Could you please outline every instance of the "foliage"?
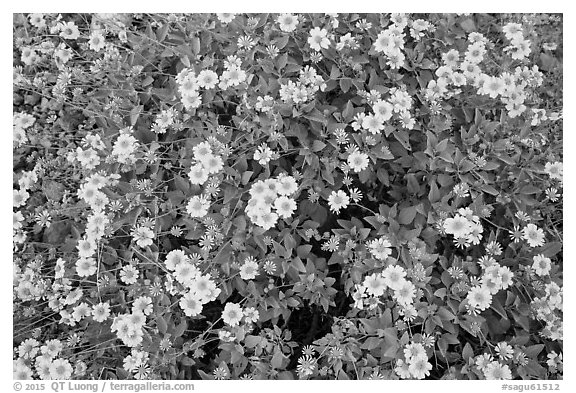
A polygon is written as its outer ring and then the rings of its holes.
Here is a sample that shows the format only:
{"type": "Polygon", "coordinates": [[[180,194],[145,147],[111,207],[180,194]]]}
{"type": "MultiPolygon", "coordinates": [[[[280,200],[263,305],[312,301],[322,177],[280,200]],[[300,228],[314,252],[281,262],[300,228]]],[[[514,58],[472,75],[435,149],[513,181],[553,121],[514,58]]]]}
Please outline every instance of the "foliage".
{"type": "Polygon", "coordinates": [[[203,379],[551,379],[562,378],[562,16],[545,14],[188,14],[15,14],[14,23],[14,378],[203,379]]]}

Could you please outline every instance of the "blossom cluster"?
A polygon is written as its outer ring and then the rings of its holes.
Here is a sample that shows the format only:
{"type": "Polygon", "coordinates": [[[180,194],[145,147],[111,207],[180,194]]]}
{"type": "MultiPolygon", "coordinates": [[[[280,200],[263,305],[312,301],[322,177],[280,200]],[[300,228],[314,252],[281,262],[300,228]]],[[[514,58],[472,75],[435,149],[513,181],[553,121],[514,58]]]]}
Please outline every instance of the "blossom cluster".
{"type": "Polygon", "coordinates": [[[279,219],[287,219],[291,217],[297,208],[296,200],[292,197],[296,192],[299,186],[293,176],[282,174],[274,178],[256,181],[251,187],[249,191],[251,197],[248,202],[246,208],[246,213],[253,223],[267,230],[275,226],[279,219]]]}

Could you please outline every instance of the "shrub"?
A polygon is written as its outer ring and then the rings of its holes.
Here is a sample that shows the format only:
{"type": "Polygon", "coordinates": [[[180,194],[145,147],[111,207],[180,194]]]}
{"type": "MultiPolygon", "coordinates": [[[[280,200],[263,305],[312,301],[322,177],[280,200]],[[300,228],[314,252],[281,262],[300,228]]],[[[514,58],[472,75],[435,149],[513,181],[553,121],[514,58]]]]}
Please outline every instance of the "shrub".
{"type": "Polygon", "coordinates": [[[24,379],[238,379],[562,379],[562,16],[547,14],[153,14],[14,14],[14,377],[24,379]]]}

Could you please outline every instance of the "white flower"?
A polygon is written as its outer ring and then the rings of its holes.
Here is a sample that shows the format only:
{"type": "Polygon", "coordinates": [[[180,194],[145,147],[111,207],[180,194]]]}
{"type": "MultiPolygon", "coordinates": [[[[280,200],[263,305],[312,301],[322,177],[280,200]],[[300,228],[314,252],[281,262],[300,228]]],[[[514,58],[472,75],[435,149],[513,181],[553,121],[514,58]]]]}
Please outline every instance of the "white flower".
{"type": "Polygon", "coordinates": [[[539,228],[533,224],[528,224],[523,230],[523,239],[525,239],[531,247],[538,247],[542,246],[545,242],[545,238],[543,230],[539,228]]]}
{"type": "Polygon", "coordinates": [[[310,30],[310,35],[308,39],[308,42],[311,48],[317,51],[319,51],[323,48],[327,49],[330,45],[330,41],[327,37],[328,33],[326,29],[321,29],[318,27],[313,28],[315,29],[310,30]]]}
{"type": "Polygon", "coordinates": [[[104,37],[99,31],[95,31],[91,33],[91,34],[88,42],[91,49],[97,52],[104,48],[106,45],[104,37]]]}
{"type": "Polygon", "coordinates": [[[274,206],[279,217],[284,218],[288,218],[292,216],[297,207],[295,200],[291,198],[284,196],[280,196],[274,201],[274,206]]]}
{"type": "Polygon", "coordinates": [[[186,209],[188,213],[191,217],[203,217],[207,214],[210,207],[210,202],[205,195],[197,196],[197,195],[192,197],[187,205],[186,209]]]}
{"type": "Polygon", "coordinates": [[[328,203],[332,212],[339,213],[340,209],[345,208],[349,205],[350,201],[348,195],[344,191],[341,190],[337,191],[333,191],[328,198],[328,203]]]}
{"type": "Polygon", "coordinates": [[[122,269],[120,273],[120,277],[121,281],[128,285],[136,283],[138,278],[139,274],[138,270],[135,267],[131,265],[127,265],[122,268],[122,269]]]}
{"type": "Polygon", "coordinates": [[[347,160],[348,164],[354,171],[354,172],[358,173],[367,168],[369,163],[369,158],[367,154],[355,150],[349,155],[347,160]]]}
{"type": "Polygon", "coordinates": [[[463,238],[467,237],[471,230],[471,225],[469,221],[464,217],[457,213],[454,218],[448,218],[445,220],[443,225],[446,233],[451,234],[456,238],[463,238]]]}
{"type": "Polygon", "coordinates": [[[258,273],[258,263],[251,259],[247,259],[244,264],[240,267],[240,275],[242,279],[247,280],[254,279],[258,273]]]}
{"type": "Polygon", "coordinates": [[[545,173],[546,173],[551,177],[549,178],[555,179],[562,180],[563,174],[563,163],[561,162],[547,162],[545,165],[545,173]]]}
{"type": "Polygon", "coordinates": [[[108,302],[104,303],[101,303],[94,305],[92,309],[92,313],[93,319],[97,322],[104,322],[110,315],[110,306],[108,302]]]}
{"type": "Polygon", "coordinates": [[[467,297],[468,303],[471,308],[475,309],[484,310],[491,306],[490,305],[492,300],[492,296],[489,289],[485,287],[481,286],[476,286],[469,290],[467,297]]]}
{"type": "Polygon", "coordinates": [[[385,237],[381,237],[368,242],[368,246],[372,255],[376,258],[380,260],[384,260],[390,256],[392,252],[391,247],[392,245],[389,240],[385,237]]]}
{"type": "Polygon", "coordinates": [[[551,269],[551,259],[544,256],[544,255],[540,254],[533,257],[533,261],[532,268],[539,276],[543,276],[548,275],[551,269]]]}
{"type": "Polygon", "coordinates": [[[406,272],[401,266],[395,265],[391,265],[386,268],[382,273],[384,279],[387,286],[394,290],[400,290],[404,284],[405,280],[406,272]]]}
{"type": "Polygon", "coordinates": [[[223,24],[227,24],[229,23],[235,18],[236,14],[234,13],[218,13],[216,14],[218,18],[223,24]]]}
{"type": "Polygon", "coordinates": [[[180,250],[171,250],[166,256],[165,263],[167,268],[172,271],[176,270],[176,267],[182,262],[184,262],[188,260],[188,259],[184,251],[180,250]]]}
{"type": "Polygon", "coordinates": [[[198,185],[202,185],[208,180],[209,174],[208,172],[201,163],[197,163],[197,164],[191,166],[190,170],[188,174],[189,177],[192,184],[198,185]]]}
{"type": "Polygon", "coordinates": [[[223,321],[227,324],[231,326],[237,326],[241,320],[244,315],[242,309],[239,304],[233,303],[227,303],[222,313],[223,321]]]}
{"type": "Polygon", "coordinates": [[[202,70],[197,77],[197,82],[200,87],[207,89],[211,89],[215,88],[219,81],[218,76],[214,71],[210,70],[202,70]]]}
{"type": "Polygon", "coordinates": [[[381,274],[377,273],[373,273],[372,275],[366,276],[363,282],[362,286],[365,287],[365,290],[369,295],[377,297],[383,295],[387,287],[386,283],[381,274]]]}
{"type": "Polygon", "coordinates": [[[383,122],[389,120],[392,116],[394,107],[393,106],[393,105],[386,101],[382,100],[379,100],[374,103],[372,107],[373,107],[374,114],[379,120],[383,122]]]}
{"type": "Polygon", "coordinates": [[[290,195],[294,193],[298,189],[298,185],[296,181],[292,176],[285,175],[283,176],[279,176],[277,180],[278,180],[278,185],[276,189],[277,193],[281,195],[290,195]]]}
{"type": "Polygon", "coordinates": [[[258,147],[258,148],[254,153],[254,160],[256,160],[262,165],[266,165],[272,158],[273,152],[267,145],[263,144],[258,147]]]}
{"type": "Polygon", "coordinates": [[[182,309],[187,316],[191,317],[199,315],[202,311],[203,305],[199,297],[195,294],[191,292],[188,292],[181,298],[179,304],[182,309]]]}
{"type": "Polygon", "coordinates": [[[277,21],[280,25],[280,29],[285,32],[291,32],[295,30],[299,22],[298,17],[297,15],[293,15],[288,13],[284,14],[280,14],[282,15],[278,16],[277,21]]]}
{"type": "Polygon", "coordinates": [[[133,239],[139,247],[144,247],[152,245],[154,237],[154,232],[148,227],[144,226],[140,226],[135,228],[132,233],[133,239]]]}

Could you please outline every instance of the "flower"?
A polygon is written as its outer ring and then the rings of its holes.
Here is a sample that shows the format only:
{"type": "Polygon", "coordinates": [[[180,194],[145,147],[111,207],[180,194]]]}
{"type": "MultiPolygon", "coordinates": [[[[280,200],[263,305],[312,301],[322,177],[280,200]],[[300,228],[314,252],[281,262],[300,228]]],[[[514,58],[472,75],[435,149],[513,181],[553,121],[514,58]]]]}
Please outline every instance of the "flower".
{"type": "Polygon", "coordinates": [[[197,295],[191,292],[187,292],[180,300],[179,304],[182,309],[187,316],[191,317],[199,315],[202,311],[203,307],[202,303],[197,295]]]}
{"type": "Polygon", "coordinates": [[[334,190],[328,198],[328,203],[332,212],[339,213],[340,209],[345,208],[349,205],[350,201],[349,197],[348,197],[344,191],[340,190],[336,192],[334,190]]]}
{"type": "Polygon", "coordinates": [[[317,361],[318,360],[313,357],[308,355],[303,355],[305,356],[301,356],[298,360],[298,365],[296,369],[299,375],[306,376],[312,375],[317,366],[317,361]]]}
{"type": "Polygon", "coordinates": [[[285,196],[281,196],[276,199],[274,203],[274,207],[279,217],[284,218],[288,218],[292,216],[297,207],[295,200],[291,198],[285,196]]]}
{"type": "Polygon", "coordinates": [[[472,309],[484,310],[491,306],[490,305],[492,300],[492,296],[489,289],[485,287],[481,286],[476,286],[471,288],[467,296],[468,303],[472,309]]]}
{"type": "Polygon", "coordinates": [[[533,261],[532,268],[539,276],[543,276],[548,275],[551,269],[551,259],[541,254],[540,254],[533,257],[533,261]]]}
{"type": "Polygon", "coordinates": [[[197,77],[197,82],[199,86],[205,89],[211,89],[215,88],[219,81],[218,76],[214,71],[210,70],[201,70],[197,77]]]}
{"type": "Polygon", "coordinates": [[[367,168],[369,163],[369,158],[367,154],[359,152],[358,150],[354,150],[348,157],[347,161],[349,166],[354,170],[354,172],[358,173],[367,168]]]}
{"type": "Polygon", "coordinates": [[[253,260],[254,259],[248,258],[240,268],[240,275],[242,279],[247,280],[254,279],[258,273],[258,263],[253,260]]]}
{"type": "Polygon", "coordinates": [[[197,195],[192,197],[187,205],[186,209],[188,213],[191,217],[203,217],[207,214],[210,207],[210,202],[206,196],[203,195],[199,196],[197,195]]]}
{"type": "Polygon", "coordinates": [[[412,376],[417,379],[423,379],[427,376],[430,375],[430,371],[432,368],[431,362],[430,364],[427,359],[421,358],[417,358],[415,361],[411,362],[408,368],[409,371],[412,376]]]}
{"type": "Polygon", "coordinates": [[[104,303],[101,302],[101,303],[94,305],[92,309],[92,313],[93,319],[97,322],[104,322],[110,315],[110,306],[108,302],[104,303]]]}
{"type": "Polygon", "coordinates": [[[193,165],[192,165],[189,172],[188,171],[188,175],[192,184],[197,185],[202,185],[208,180],[209,174],[209,173],[201,163],[197,163],[193,165]]]}
{"type": "Polygon", "coordinates": [[[132,231],[133,239],[139,247],[144,247],[152,245],[154,237],[154,232],[149,227],[143,226],[139,226],[132,231]]]}
{"type": "Polygon", "coordinates": [[[132,307],[132,311],[133,313],[140,312],[147,316],[151,314],[153,310],[152,300],[150,297],[146,296],[140,296],[134,300],[132,307]]]}
{"type": "Polygon", "coordinates": [[[277,185],[276,190],[280,195],[290,195],[297,191],[298,185],[294,177],[287,175],[279,176],[277,185]]]}
{"type": "Polygon", "coordinates": [[[308,42],[311,48],[317,51],[321,51],[322,47],[326,49],[330,46],[330,41],[327,37],[328,33],[326,29],[321,29],[318,27],[313,28],[315,29],[310,30],[310,35],[308,39],[308,42]]]}
{"type": "Polygon", "coordinates": [[[393,105],[386,101],[382,100],[378,100],[372,105],[375,117],[379,120],[383,122],[384,122],[388,120],[392,117],[393,109],[394,109],[393,105]]]}
{"type": "Polygon", "coordinates": [[[392,252],[391,248],[392,244],[390,242],[386,237],[382,236],[382,237],[373,240],[368,243],[368,246],[372,255],[376,258],[380,260],[384,260],[390,256],[392,252]]]}
{"type": "Polygon", "coordinates": [[[97,52],[104,48],[106,45],[104,37],[99,31],[95,31],[91,33],[91,34],[88,42],[91,49],[97,52]]]}
{"type": "Polygon", "coordinates": [[[508,380],[512,379],[512,375],[508,365],[504,365],[497,361],[494,361],[488,364],[484,370],[484,374],[486,379],[491,380],[508,380]]]}
{"type": "Polygon", "coordinates": [[[398,359],[394,371],[403,379],[411,378],[412,374],[409,369],[411,363],[405,362],[401,359],[398,359]]]}
{"type": "Polygon", "coordinates": [[[298,17],[297,15],[294,15],[287,13],[278,16],[277,21],[281,30],[285,32],[291,32],[295,30],[299,22],[298,17]]]}
{"type": "Polygon", "coordinates": [[[95,259],[91,257],[87,258],[80,258],[76,263],[76,270],[77,274],[81,277],[87,277],[92,275],[97,272],[97,267],[95,259]]]}
{"type": "Polygon", "coordinates": [[[51,364],[49,369],[51,378],[57,380],[67,380],[71,378],[73,370],[72,366],[68,360],[60,358],[53,360],[51,364]]]}
{"type": "Polygon", "coordinates": [[[365,288],[365,290],[369,295],[377,297],[383,295],[387,287],[386,283],[381,274],[377,273],[373,273],[372,275],[365,277],[363,284],[362,284],[365,288]]]}
{"type": "Polygon", "coordinates": [[[463,238],[467,237],[470,232],[471,226],[469,221],[464,217],[457,213],[454,218],[447,218],[444,222],[443,226],[446,233],[451,234],[456,238],[463,238]]]}
{"type": "Polygon", "coordinates": [[[131,265],[127,265],[122,268],[122,269],[120,273],[120,277],[121,281],[128,285],[136,283],[138,278],[139,274],[138,270],[135,267],[131,265]]]}
{"type": "Polygon", "coordinates": [[[405,282],[406,271],[401,266],[395,265],[391,265],[386,268],[382,273],[384,279],[387,286],[396,291],[400,290],[403,286],[405,282]]]}
{"type": "Polygon", "coordinates": [[[532,247],[540,247],[545,243],[544,234],[543,230],[539,228],[533,224],[528,224],[524,227],[523,231],[523,237],[528,243],[532,247]]]}
{"type": "Polygon", "coordinates": [[[545,165],[545,170],[544,168],[545,173],[549,175],[552,179],[562,180],[563,174],[563,163],[561,162],[547,162],[545,165]]]}
{"type": "Polygon", "coordinates": [[[64,38],[65,39],[76,40],[80,35],[78,28],[74,23],[75,22],[66,22],[58,24],[60,31],[60,36],[64,38]]]}
{"type": "Polygon", "coordinates": [[[182,262],[184,262],[188,260],[188,259],[184,251],[180,250],[171,250],[166,256],[165,263],[167,268],[172,271],[176,270],[176,267],[182,262]]]}
{"type": "Polygon", "coordinates": [[[242,309],[239,304],[233,303],[227,303],[224,308],[222,313],[222,317],[225,323],[231,326],[237,326],[240,322],[244,314],[243,313],[242,309]]]}
{"type": "Polygon", "coordinates": [[[216,13],[217,17],[220,21],[221,23],[226,24],[230,23],[235,17],[237,15],[234,13],[216,13]]]}
{"type": "Polygon", "coordinates": [[[501,360],[504,361],[512,359],[512,358],[514,354],[514,349],[508,343],[504,342],[500,342],[495,346],[495,350],[501,360]]]}

